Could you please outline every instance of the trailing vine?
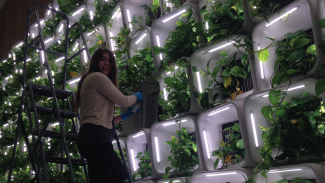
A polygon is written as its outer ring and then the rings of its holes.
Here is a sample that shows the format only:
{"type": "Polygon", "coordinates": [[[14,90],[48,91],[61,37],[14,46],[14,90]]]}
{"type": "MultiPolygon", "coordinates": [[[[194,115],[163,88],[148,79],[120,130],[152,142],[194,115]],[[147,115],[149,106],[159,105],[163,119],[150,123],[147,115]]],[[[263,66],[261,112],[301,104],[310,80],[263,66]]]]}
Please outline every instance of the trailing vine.
{"type": "Polygon", "coordinates": [[[248,0],[254,8],[254,10],[250,15],[251,17],[255,17],[259,15],[260,15],[268,22],[269,22],[268,17],[271,14],[275,12],[277,12],[285,6],[289,4],[295,0],[248,0]]]}
{"type": "Polygon", "coordinates": [[[137,156],[134,158],[140,160],[140,162],[138,164],[139,168],[137,169],[137,173],[133,174],[132,177],[133,181],[136,181],[136,179],[139,179],[151,176],[152,174],[152,168],[151,161],[149,156],[149,152],[147,151],[145,151],[144,154],[142,152],[138,152],[137,156]]]}

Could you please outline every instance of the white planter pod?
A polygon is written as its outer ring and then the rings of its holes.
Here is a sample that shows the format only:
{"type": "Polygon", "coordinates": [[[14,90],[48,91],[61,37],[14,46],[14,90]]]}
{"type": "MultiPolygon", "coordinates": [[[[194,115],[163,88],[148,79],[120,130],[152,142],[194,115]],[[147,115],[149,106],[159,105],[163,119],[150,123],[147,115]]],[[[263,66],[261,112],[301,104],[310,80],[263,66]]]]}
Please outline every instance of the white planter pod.
{"type": "MultiPolygon", "coordinates": [[[[130,168],[130,173],[133,174],[137,173],[138,167],[139,169],[138,163],[141,161],[135,158],[139,152],[142,152],[142,156],[143,156],[145,151],[149,151],[150,160],[154,155],[152,152],[152,146],[151,148],[152,143],[149,141],[151,140],[150,135],[150,129],[144,129],[128,136],[127,137],[127,149],[130,168]]],[[[161,178],[161,176],[154,173],[157,173],[153,171],[151,176],[140,179],[137,181],[144,180],[157,179],[161,178]]]]}
{"type": "MultiPolygon", "coordinates": [[[[225,143],[227,139],[225,137],[230,131],[222,131],[226,128],[234,125],[234,123],[238,123],[240,127],[241,137],[243,139],[245,156],[242,161],[238,164],[228,166],[228,170],[233,169],[244,167],[254,167],[258,164],[253,159],[250,150],[245,117],[244,104],[244,100],[238,100],[240,101],[235,101],[222,105],[201,113],[198,118],[198,130],[197,132],[200,137],[202,146],[199,150],[203,157],[200,163],[206,170],[211,171],[215,171],[214,166],[214,162],[216,161],[217,157],[212,156],[212,152],[219,149],[221,138],[225,143]]],[[[222,168],[222,163],[220,162],[217,168],[222,168]]]]}
{"type": "MultiPolygon", "coordinates": [[[[151,32],[151,38],[153,45],[153,47],[156,46],[163,48],[164,48],[165,44],[165,40],[169,37],[170,31],[174,31],[177,27],[176,22],[179,21],[185,21],[189,20],[185,17],[179,18],[184,12],[185,14],[187,10],[192,9],[193,9],[193,13],[192,17],[197,21],[195,22],[199,22],[199,14],[198,5],[196,4],[186,4],[172,12],[167,15],[164,16],[157,19],[152,23],[151,32]]],[[[165,58],[165,53],[160,53],[162,54],[155,54],[153,55],[157,66],[159,67],[159,65],[164,58],[165,58]]]]}
{"type": "MultiPolygon", "coordinates": [[[[170,157],[172,154],[170,151],[170,146],[164,142],[171,141],[171,136],[175,136],[177,139],[176,130],[180,131],[179,126],[186,128],[187,132],[192,135],[196,137],[196,144],[198,149],[202,148],[200,138],[197,134],[197,127],[196,116],[192,116],[188,115],[190,116],[185,116],[181,118],[180,124],[175,122],[175,120],[179,120],[179,118],[174,119],[156,123],[152,125],[151,130],[151,141],[152,153],[153,155],[151,160],[153,169],[154,172],[159,175],[165,175],[165,167],[171,166],[171,162],[167,160],[169,155],[170,157]]],[[[202,166],[197,165],[194,171],[190,171],[191,173],[204,170],[202,166]]],[[[197,152],[198,153],[199,165],[202,159],[199,149],[197,152]]],[[[169,173],[173,176],[172,172],[169,173]]]]}
{"type": "MultiPolygon", "coordinates": [[[[316,46],[317,47],[322,39],[320,28],[317,26],[318,18],[315,14],[316,9],[315,6],[317,5],[315,1],[297,0],[284,8],[280,10],[280,12],[275,13],[268,17],[270,21],[270,24],[265,20],[261,22],[254,28],[252,36],[253,45],[253,49],[256,53],[259,49],[264,49],[273,42],[265,37],[271,37],[276,39],[276,42],[282,40],[282,36],[289,32],[293,33],[299,30],[303,29],[304,31],[312,29],[314,41],[316,46]],[[289,14],[285,21],[280,21],[280,17],[289,14]]],[[[271,86],[270,80],[274,72],[274,65],[278,57],[275,54],[277,47],[269,47],[269,57],[267,61],[263,63],[258,59],[258,55],[259,54],[255,53],[254,61],[256,66],[256,78],[259,92],[260,91],[272,88],[271,86]]],[[[317,73],[316,71],[319,67],[324,61],[322,60],[323,54],[320,49],[316,49],[317,55],[315,62],[315,66],[310,70],[306,76],[300,76],[293,79],[296,80],[310,77],[314,77],[317,73]]]]}
{"type": "MultiPolygon", "coordinates": [[[[87,10],[87,12],[91,20],[93,20],[93,19],[95,15],[96,7],[94,5],[95,0],[87,0],[85,4],[86,4],[87,10]]],[[[102,7],[102,3],[100,1],[100,3],[102,7]]]]}
{"type": "MultiPolygon", "coordinates": [[[[235,36],[227,40],[223,40],[219,42],[205,47],[193,53],[192,57],[191,55],[191,69],[194,66],[197,67],[199,71],[203,71],[206,72],[206,66],[210,59],[209,69],[212,73],[215,67],[216,67],[215,63],[219,62],[223,57],[220,53],[223,52],[227,52],[228,56],[236,53],[236,59],[240,60],[243,50],[241,48],[239,52],[239,50],[233,45],[234,41],[230,39],[241,39],[241,43],[243,44],[245,37],[243,36],[235,36]]],[[[244,84],[239,86],[244,93],[236,96],[236,100],[244,98],[253,93],[257,91],[257,87],[255,75],[255,66],[253,61],[250,58],[247,63],[250,65],[251,71],[250,75],[252,79],[245,79],[242,84],[244,84]]],[[[201,93],[203,92],[205,88],[210,84],[208,83],[214,79],[210,76],[205,75],[202,76],[199,72],[194,73],[192,69],[191,71],[193,78],[193,84],[196,89],[201,93]]],[[[214,94],[220,93],[220,89],[215,87],[212,91],[209,101],[211,101],[214,94]]],[[[222,74],[218,74],[217,81],[222,83],[223,81],[222,77],[219,76],[222,74]]],[[[203,108],[196,97],[195,101],[202,110],[203,108]]],[[[218,97],[215,102],[217,102],[222,98],[218,97]]],[[[222,69],[221,67],[219,73],[222,73],[222,69]]]]}
{"type": "MultiPolygon", "coordinates": [[[[267,128],[271,127],[271,122],[269,121],[262,115],[261,110],[263,107],[272,104],[269,102],[268,95],[270,90],[266,90],[251,95],[247,97],[244,104],[246,123],[247,131],[249,142],[249,146],[245,147],[250,149],[254,161],[259,162],[260,150],[264,146],[264,141],[262,138],[262,130],[260,126],[267,128]]],[[[317,81],[314,79],[304,79],[304,80],[293,82],[288,90],[287,95],[284,100],[290,102],[293,98],[297,98],[308,92],[313,96],[315,96],[315,86],[317,81]]],[[[288,86],[279,86],[274,88],[274,90],[287,90],[288,86]]],[[[275,165],[279,164],[283,165],[284,164],[288,164],[287,161],[278,161],[275,165]]],[[[277,153],[275,149],[272,153],[272,156],[275,157],[277,153]]],[[[295,163],[299,163],[298,159],[295,163]]]]}
{"type": "Polygon", "coordinates": [[[112,18],[112,27],[107,27],[107,33],[106,31],[108,43],[110,45],[110,49],[113,51],[115,51],[118,49],[116,44],[114,40],[113,41],[113,37],[117,37],[117,35],[121,30],[121,28],[126,28],[124,22],[127,22],[124,20],[126,20],[123,13],[122,5],[123,4],[119,3],[115,6],[113,13],[114,11],[112,18]]]}
{"type": "Polygon", "coordinates": [[[131,58],[135,55],[136,55],[135,50],[139,50],[147,48],[150,44],[151,45],[152,53],[154,54],[152,47],[151,33],[151,29],[149,28],[145,28],[144,30],[140,31],[138,35],[133,38],[131,38],[129,50],[130,59],[131,58]]]}
{"type": "Polygon", "coordinates": [[[240,183],[245,182],[245,180],[253,175],[253,173],[252,169],[246,168],[235,168],[237,169],[228,170],[230,169],[225,169],[217,171],[212,171],[198,172],[191,176],[191,183],[202,183],[200,182],[209,183],[223,183],[227,182],[236,183],[240,183]]]}
{"type": "MultiPolygon", "coordinates": [[[[168,3],[169,0],[162,0],[158,2],[160,3],[160,9],[162,13],[163,16],[163,14],[166,15],[176,10],[177,8],[173,10],[169,11],[171,12],[166,12],[164,7],[170,7],[172,10],[173,6],[171,3],[168,3]]],[[[199,4],[199,1],[201,0],[186,0],[183,5],[190,4],[199,4]]]]}
{"type": "MultiPolygon", "coordinates": [[[[176,65],[175,68],[175,72],[165,71],[163,71],[159,77],[159,83],[160,91],[164,92],[162,93],[164,94],[160,97],[167,101],[169,93],[173,91],[168,92],[166,89],[167,85],[164,80],[168,77],[172,77],[175,73],[175,75],[180,72],[181,72],[177,67],[176,65]]],[[[201,111],[202,113],[202,107],[201,109],[196,101],[197,99],[195,98],[193,85],[189,84],[190,96],[191,100],[191,104],[188,114],[199,114],[201,111]]],[[[191,73],[193,73],[188,70],[191,68],[184,68],[186,74],[188,75],[188,79],[190,83],[193,81],[193,77],[191,73]]],[[[190,58],[186,58],[187,60],[188,62],[190,58]]]]}
{"type": "MultiPolygon", "coordinates": [[[[252,31],[255,25],[255,24],[251,19],[248,12],[248,8],[247,4],[248,0],[241,0],[242,4],[244,20],[243,19],[243,24],[241,28],[240,32],[244,33],[251,34],[252,31]]],[[[205,9],[210,10],[211,8],[211,3],[207,3],[207,0],[199,0],[199,7],[201,11],[201,8],[207,4],[207,8],[205,9]]],[[[201,20],[204,24],[205,21],[204,18],[204,14],[200,14],[201,20]]],[[[229,0],[219,0],[215,2],[219,2],[224,3],[228,1],[229,0]]]]}
{"type": "Polygon", "coordinates": [[[129,0],[124,0],[123,3],[123,9],[124,17],[126,17],[125,21],[127,25],[127,28],[131,29],[131,34],[132,34],[138,29],[142,26],[146,27],[145,23],[147,14],[144,13],[147,12],[148,12],[151,7],[151,5],[153,2],[153,0],[139,0],[135,1],[129,0]],[[139,7],[142,5],[147,5],[148,9],[148,10],[143,9],[145,8],[139,7]],[[134,16],[135,16],[137,23],[133,23],[132,21],[134,16]],[[142,21],[140,20],[139,16],[142,16],[142,21]]]}
{"type": "MultiPolygon", "coordinates": [[[[171,179],[162,179],[157,181],[157,183],[169,183],[169,181],[173,180],[173,183],[185,183],[186,182],[186,178],[184,177],[177,177],[173,179],[169,178],[171,179]]],[[[187,182],[189,183],[189,181],[187,182]]]]}
{"type": "MultiPolygon", "coordinates": [[[[274,182],[286,179],[289,181],[291,181],[296,178],[301,178],[302,180],[307,179],[312,180],[316,180],[317,183],[323,183],[324,181],[324,169],[322,165],[320,164],[314,164],[310,163],[312,164],[304,164],[285,166],[273,167],[266,173],[268,178],[267,181],[270,182],[274,182]]],[[[256,183],[263,183],[267,180],[262,175],[258,174],[255,177],[255,179],[256,183]]]]}

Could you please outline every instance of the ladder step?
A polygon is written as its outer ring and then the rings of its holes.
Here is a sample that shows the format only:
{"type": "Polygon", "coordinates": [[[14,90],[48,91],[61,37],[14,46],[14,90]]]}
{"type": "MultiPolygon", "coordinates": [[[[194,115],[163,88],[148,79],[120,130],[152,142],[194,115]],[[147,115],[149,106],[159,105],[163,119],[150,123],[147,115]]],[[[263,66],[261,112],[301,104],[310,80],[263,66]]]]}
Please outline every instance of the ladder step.
{"type": "MultiPolygon", "coordinates": [[[[54,157],[46,157],[46,162],[55,163],[63,164],[67,164],[67,160],[66,158],[54,157]]],[[[74,165],[83,166],[83,165],[87,165],[87,161],[83,159],[71,159],[71,163],[74,165]]]]}
{"type": "MultiPolygon", "coordinates": [[[[78,116],[78,113],[76,112],[67,111],[63,110],[59,110],[59,111],[61,115],[61,117],[66,118],[70,118],[70,119],[78,116]]],[[[52,108],[40,106],[36,106],[37,112],[39,113],[46,114],[50,114],[52,110],[52,108]]],[[[33,106],[31,109],[31,112],[34,112],[33,106]]]]}
{"type": "MultiPolygon", "coordinates": [[[[52,97],[52,95],[51,91],[49,87],[42,86],[40,85],[32,84],[33,93],[36,94],[43,96],[52,97]]],[[[72,96],[73,93],[72,92],[63,90],[55,89],[56,97],[59,99],[64,99],[70,96],[72,96]]],[[[25,89],[28,91],[30,90],[29,85],[27,85],[25,89]]]]}
{"type": "MultiPolygon", "coordinates": [[[[43,137],[47,137],[52,138],[61,139],[61,133],[59,132],[50,131],[46,130],[43,137]]],[[[66,140],[75,141],[77,141],[78,137],[78,135],[76,134],[66,134],[68,133],[65,134],[66,140]]],[[[35,131],[34,135],[38,136],[38,132],[35,131]]]]}

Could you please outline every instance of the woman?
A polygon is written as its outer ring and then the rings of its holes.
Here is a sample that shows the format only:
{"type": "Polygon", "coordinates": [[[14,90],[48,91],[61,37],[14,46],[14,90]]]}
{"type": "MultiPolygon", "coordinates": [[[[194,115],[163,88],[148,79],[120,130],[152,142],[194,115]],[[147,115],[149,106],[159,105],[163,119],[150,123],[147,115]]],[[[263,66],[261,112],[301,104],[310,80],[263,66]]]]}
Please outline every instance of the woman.
{"type": "MultiPolygon", "coordinates": [[[[117,88],[117,72],[115,60],[112,52],[107,49],[100,48],[92,56],[88,72],[80,79],[76,99],[76,107],[80,107],[81,118],[80,121],[81,125],[79,134],[78,135],[78,148],[81,155],[87,159],[88,164],[89,178],[91,183],[118,183],[123,182],[127,177],[127,171],[113,149],[112,142],[115,132],[112,123],[115,105],[116,104],[122,107],[127,107],[132,105],[137,102],[141,102],[143,98],[141,93],[139,92],[131,96],[124,96],[117,88]]],[[[133,114],[131,108],[129,108],[126,113],[114,117],[114,122],[116,123],[127,119],[133,114]]]]}

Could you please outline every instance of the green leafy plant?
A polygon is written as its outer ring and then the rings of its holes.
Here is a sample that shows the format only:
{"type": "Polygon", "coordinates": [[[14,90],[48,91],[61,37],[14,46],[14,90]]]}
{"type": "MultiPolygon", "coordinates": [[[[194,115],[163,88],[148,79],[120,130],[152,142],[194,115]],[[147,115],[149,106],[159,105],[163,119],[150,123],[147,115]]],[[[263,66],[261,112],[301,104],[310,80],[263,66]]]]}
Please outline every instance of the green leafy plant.
{"type": "Polygon", "coordinates": [[[220,41],[222,39],[227,39],[231,36],[239,33],[242,28],[244,21],[243,11],[242,6],[242,0],[229,0],[224,3],[208,0],[206,5],[201,8],[201,14],[204,14],[204,19],[206,27],[206,32],[205,30],[204,36],[207,42],[211,42],[212,43],[220,41]],[[208,9],[207,8],[208,3],[212,7],[208,9]]]}
{"type": "Polygon", "coordinates": [[[140,160],[140,162],[138,164],[139,168],[137,169],[137,173],[133,174],[132,177],[133,180],[139,179],[151,176],[152,174],[152,168],[151,161],[149,156],[149,152],[147,151],[145,151],[144,154],[142,152],[138,152],[137,156],[134,158],[140,160]]]}
{"type": "MultiPolygon", "coordinates": [[[[186,180],[185,182],[187,183],[189,178],[192,174],[190,171],[195,169],[195,166],[197,166],[199,162],[198,161],[197,146],[193,141],[193,140],[189,135],[185,127],[181,128],[179,125],[180,130],[176,131],[177,137],[173,136],[172,135],[171,141],[164,142],[170,146],[172,155],[168,157],[168,161],[172,162],[171,163],[171,166],[166,167],[165,171],[165,175],[163,175],[163,178],[167,180],[171,173],[175,177],[176,177],[180,175],[184,176],[186,180]]],[[[173,183],[174,178],[173,180],[169,181],[169,183],[173,183]]],[[[175,122],[177,123],[181,120],[177,120],[175,122]]]]}
{"type": "Polygon", "coordinates": [[[241,136],[240,128],[238,123],[236,123],[232,126],[224,129],[223,132],[226,131],[230,131],[230,133],[224,137],[227,139],[230,139],[225,142],[221,139],[220,140],[220,145],[219,149],[212,152],[212,156],[216,156],[218,157],[214,163],[214,169],[217,169],[218,165],[221,159],[222,167],[219,169],[222,169],[227,168],[232,165],[239,164],[245,157],[245,152],[244,147],[243,140],[241,136]]]}
{"type": "MultiPolygon", "coordinates": [[[[173,11],[181,6],[185,3],[185,0],[168,0],[168,3],[167,0],[164,4],[163,2],[163,6],[164,12],[168,13],[172,11],[173,11]]],[[[156,1],[160,2],[157,0],[156,0],[156,1]]]]}
{"type": "Polygon", "coordinates": [[[311,42],[311,38],[304,31],[300,30],[294,33],[288,33],[283,36],[286,40],[281,41],[273,46],[278,46],[276,52],[277,58],[276,62],[274,66],[275,73],[272,79],[272,85],[279,85],[295,77],[302,75],[306,75],[309,70],[313,67],[315,63],[316,53],[316,48],[314,44],[309,46],[307,45],[311,42]],[[312,64],[310,68],[306,66],[304,62],[312,64]]]}
{"type": "MultiPolygon", "coordinates": [[[[325,93],[325,78],[323,73],[325,70],[325,64],[323,64],[317,69],[318,75],[316,77],[318,80],[315,86],[315,91],[317,96],[321,95],[324,91],[325,93]]],[[[323,40],[318,46],[318,48],[322,50],[322,52],[325,52],[325,40],[323,40]]],[[[325,19],[323,19],[319,21],[317,25],[322,28],[325,28],[325,19]]],[[[324,34],[323,36],[325,36],[324,34]]]]}
{"type": "Polygon", "coordinates": [[[84,3],[84,0],[58,0],[59,7],[60,11],[69,15],[73,15],[71,14],[80,6],[84,3]]]}
{"type": "Polygon", "coordinates": [[[263,17],[265,20],[269,22],[268,18],[267,16],[273,13],[278,11],[285,6],[294,1],[295,0],[248,0],[254,8],[254,10],[250,15],[251,17],[255,17],[259,15],[263,17]]]}
{"type": "MultiPolygon", "coordinates": [[[[324,103],[320,101],[317,97],[313,96],[308,93],[304,94],[301,98],[292,98],[291,103],[283,99],[287,95],[280,90],[271,90],[269,93],[269,100],[272,105],[264,106],[261,110],[262,114],[268,121],[272,122],[270,128],[260,127],[263,131],[262,136],[264,143],[263,147],[260,148],[260,155],[259,159],[260,163],[254,169],[255,174],[259,173],[267,179],[267,172],[273,164],[280,160],[286,160],[290,163],[303,158],[321,158],[325,151],[325,116],[324,103]],[[275,156],[270,156],[274,150],[278,151],[275,156]]],[[[253,180],[252,176],[249,181],[250,182],[254,181],[253,180]]]]}
{"type": "Polygon", "coordinates": [[[191,104],[190,99],[190,92],[189,85],[190,87],[190,82],[188,78],[188,68],[190,65],[186,58],[181,58],[183,59],[180,59],[176,62],[176,66],[167,66],[166,72],[169,72],[174,74],[170,77],[168,77],[164,78],[164,82],[167,84],[166,88],[165,88],[167,92],[171,92],[168,95],[167,100],[163,99],[162,97],[164,94],[162,90],[160,93],[160,100],[159,98],[158,103],[163,109],[163,114],[158,117],[162,120],[165,120],[169,118],[173,118],[176,116],[189,110],[191,104]],[[177,67],[177,69],[174,68],[177,67]]]}
{"type": "MultiPolygon", "coordinates": [[[[153,0],[153,5],[152,3],[150,7],[146,4],[141,5],[138,7],[142,7],[145,11],[144,13],[145,19],[145,26],[149,26],[150,27],[153,21],[160,17],[160,7],[159,0],[153,0]]],[[[140,15],[139,20],[142,22],[143,17],[141,16],[140,15]]],[[[135,17],[134,18],[135,22],[132,23],[137,23],[135,17]]]]}

